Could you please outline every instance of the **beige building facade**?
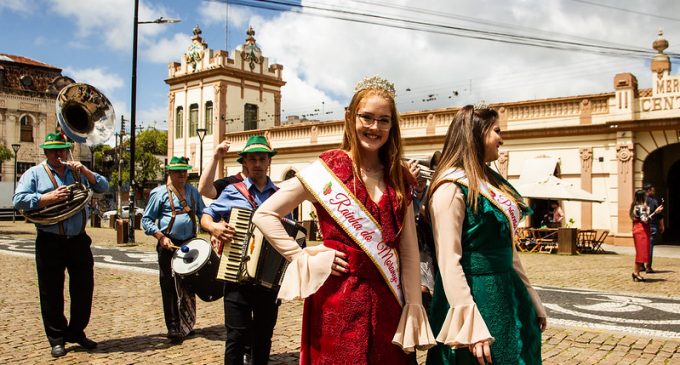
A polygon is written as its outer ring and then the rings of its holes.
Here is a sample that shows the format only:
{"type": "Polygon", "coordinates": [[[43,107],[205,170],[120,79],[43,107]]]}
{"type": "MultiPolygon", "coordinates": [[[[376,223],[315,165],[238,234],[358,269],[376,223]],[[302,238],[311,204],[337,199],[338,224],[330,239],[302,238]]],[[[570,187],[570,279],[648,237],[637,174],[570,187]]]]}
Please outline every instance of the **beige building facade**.
{"type": "MultiPolygon", "coordinates": [[[[636,76],[628,73],[613,75],[613,92],[490,105],[499,112],[505,141],[500,159],[493,166],[515,184],[528,160],[550,156],[558,161],[554,173],[565,182],[589,192],[604,201],[599,203],[560,200],[567,220],[573,220],[573,227],[609,230],[609,243],[632,245],[631,222],[628,213],[634,192],[647,182],[652,183],[665,202],[665,220],[667,229],[661,240],[666,243],[680,243],[680,156],[680,76],[672,75],[669,58],[663,53],[669,43],[660,34],[653,46],[658,52],[652,61],[650,73],[643,76],[652,78],[652,89],[638,89],[636,76]]],[[[233,153],[225,159],[225,164],[231,173],[241,169],[235,162],[236,154],[244,146],[248,136],[269,131],[272,143],[279,152],[273,159],[271,176],[274,181],[284,180],[311,163],[322,151],[339,146],[343,130],[342,121],[298,124],[248,131],[228,132],[223,136],[231,141],[233,153]]],[[[441,149],[446,131],[458,108],[408,112],[401,115],[401,128],[408,158],[423,158],[441,149]]],[[[310,220],[311,205],[304,205],[300,211],[298,219],[310,220]]],[[[535,225],[540,216],[534,216],[526,223],[535,225]]],[[[532,198],[532,205],[547,204],[532,198]]]]}
{"type": "MultiPolygon", "coordinates": [[[[39,145],[43,143],[47,133],[53,133],[59,129],[55,109],[55,102],[59,87],[65,79],[61,74],[61,69],[26,57],[0,53],[0,142],[12,151],[11,144],[20,144],[17,156],[17,180],[24,171],[44,160],[45,156],[39,145]]],[[[1,163],[0,181],[11,181],[14,177],[14,159],[1,163]]],[[[90,164],[91,154],[87,147],[82,148],[76,144],[72,151],[74,159],[90,164]]]]}
{"type": "MultiPolygon", "coordinates": [[[[180,62],[169,64],[168,77],[165,81],[169,86],[168,129],[168,158],[174,155],[189,156],[193,168],[192,172],[198,173],[200,169],[200,147],[203,146],[203,164],[207,164],[211,157],[215,147],[224,139],[225,134],[274,128],[280,125],[281,95],[280,89],[285,83],[282,78],[283,66],[276,64],[269,65],[268,59],[264,57],[254,37],[255,33],[251,27],[248,31],[245,43],[235,50],[232,58],[224,51],[214,51],[202,40],[200,27],[196,26],[191,44],[180,62]],[[203,143],[199,137],[199,129],[206,129],[203,143]]],[[[224,167],[220,163],[220,171],[224,167]]]]}

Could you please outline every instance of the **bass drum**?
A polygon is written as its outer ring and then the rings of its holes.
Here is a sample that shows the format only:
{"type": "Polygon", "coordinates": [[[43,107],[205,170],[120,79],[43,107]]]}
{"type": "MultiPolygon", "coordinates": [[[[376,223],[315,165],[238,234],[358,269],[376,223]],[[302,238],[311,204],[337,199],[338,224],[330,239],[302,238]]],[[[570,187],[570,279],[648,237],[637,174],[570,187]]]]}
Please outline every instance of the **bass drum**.
{"type": "Polygon", "coordinates": [[[211,244],[204,239],[196,238],[183,244],[175,253],[172,260],[171,265],[174,272],[181,277],[182,281],[202,300],[207,302],[214,301],[223,297],[224,284],[216,279],[217,273],[219,266],[219,258],[212,248],[211,244]]]}

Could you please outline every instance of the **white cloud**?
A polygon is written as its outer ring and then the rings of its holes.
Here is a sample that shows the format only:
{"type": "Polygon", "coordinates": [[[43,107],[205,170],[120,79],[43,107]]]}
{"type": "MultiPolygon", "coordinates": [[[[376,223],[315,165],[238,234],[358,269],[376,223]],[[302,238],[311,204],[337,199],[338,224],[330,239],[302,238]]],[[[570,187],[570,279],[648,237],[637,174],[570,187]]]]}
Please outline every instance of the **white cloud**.
{"type": "Polygon", "coordinates": [[[4,9],[11,11],[20,13],[29,14],[35,9],[36,5],[33,1],[27,0],[3,0],[0,4],[0,14],[4,9]]]}
{"type": "Polygon", "coordinates": [[[147,127],[154,127],[154,126],[158,129],[167,129],[166,119],[167,121],[168,110],[167,106],[159,105],[155,105],[143,110],[139,110],[137,113],[136,118],[138,126],[147,127]]]}
{"type": "Polygon", "coordinates": [[[107,97],[125,84],[123,80],[119,75],[109,72],[106,68],[91,68],[79,69],[65,68],[62,73],[69,76],[78,82],[87,83],[101,90],[107,97]]]}
{"type": "MultiPolygon", "coordinates": [[[[282,12],[272,20],[254,16],[249,21],[257,31],[256,38],[266,57],[284,66],[284,79],[289,83],[282,89],[284,114],[312,112],[323,99],[327,105],[344,106],[351,95],[355,82],[364,76],[379,74],[396,83],[400,111],[436,108],[468,103],[510,101],[607,92],[611,92],[614,75],[621,72],[632,72],[637,76],[641,87],[650,87],[651,77],[647,59],[607,57],[572,51],[561,51],[399,29],[282,12]],[[436,100],[424,102],[432,94],[436,100]]],[[[456,24],[467,28],[490,29],[489,21],[497,26],[493,28],[510,34],[520,31],[541,37],[566,39],[590,43],[599,41],[651,50],[657,28],[677,29],[677,23],[560,0],[541,1],[531,0],[510,3],[487,0],[478,2],[452,2],[445,0],[406,0],[392,4],[389,9],[349,2],[342,4],[365,12],[398,14],[410,18],[417,16],[440,23],[456,24]],[[463,22],[445,16],[449,13],[483,20],[475,22],[463,22]],[[416,14],[412,8],[435,10],[440,16],[416,14]]],[[[624,6],[658,14],[672,14],[680,12],[680,3],[668,0],[651,3],[628,3],[624,6]]],[[[680,39],[680,34],[667,34],[668,40],[680,39]]]]}
{"type": "MultiPolygon", "coordinates": [[[[78,28],[77,38],[82,39],[93,37],[97,40],[116,50],[130,50],[131,46],[133,26],[133,0],[93,0],[83,1],[61,0],[48,0],[53,12],[67,18],[74,18],[78,28]]],[[[139,5],[139,21],[155,20],[161,15],[167,18],[174,18],[173,13],[161,5],[148,5],[144,2],[139,5]]],[[[167,26],[155,24],[140,24],[138,28],[139,44],[165,31],[167,26]]]]}
{"type": "Polygon", "coordinates": [[[183,53],[191,43],[191,36],[186,34],[178,33],[171,38],[161,38],[146,46],[144,50],[140,50],[140,53],[143,58],[151,62],[158,63],[167,64],[171,62],[176,62],[179,60],[183,53]]]}
{"type": "Polygon", "coordinates": [[[226,8],[228,4],[212,1],[202,1],[197,10],[201,20],[201,26],[208,26],[217,24],[220,25],[225,23],[225,15],[228,15],[227,23],[231,27],[239,28],[244,26],[247,20],[254,16],[253,11],[249,8],[238,6],[229,6],[228,12],[226,8]]]}

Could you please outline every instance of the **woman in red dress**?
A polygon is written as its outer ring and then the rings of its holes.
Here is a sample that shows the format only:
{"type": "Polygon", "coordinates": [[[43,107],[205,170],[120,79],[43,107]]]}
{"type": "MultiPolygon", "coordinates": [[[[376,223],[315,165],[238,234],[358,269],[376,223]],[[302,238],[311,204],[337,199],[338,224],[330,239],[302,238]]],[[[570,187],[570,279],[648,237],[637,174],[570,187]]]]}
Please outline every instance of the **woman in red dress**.
{"type": "Polygon", "coordinates": [[[658,207],[655,211],[650,214],[650,209],[646,202],[647,197],[644,190],[637,190],[635,194],[635,199],[630,208],[630,215],[633,222],[633,237],[636,254],[634,268],[632,275],[633,281],[644,281],[644,278],[640,274],[641,269],[644,265],[649,263],[650,241],[651,234],[650,229],[650,220],[653,219],[654,215],[660,213],[662,207],[658,207]]]}
{"type": "Polygon", "coordinates": [[[253,220],[272,245],[290,261],[279,295],[282,299],[305,298],[302,329],[300,364],[408,364],[415,361],[415,356],[406,353],[432,346],[434,341],[421,300],[418,250],[408,171],[401,163],[402,151],[398,116],[394,100],[394,86],[382,78],[373,77],[360,82],[345,115],[344,137],[340,148],[322,153],[317,161],[297,174],[298,179],[290,179],[281,184],[281,189],[256,211],[253,220]],[[286,234],[279,220],[305,200],[311,201],[315,206],[324,240],[323,244],[302,249],[286,234]],[[377,227],[378,242],[372,234],[359,234],[367,221],[377,227]],[[329,208],[338,196],[349,197],[335,210],[329,208]],[[327,183],[317,184],[318,174],[330,176],[327,183]],[[315,165],[319,173],[310,172],[315,165]],[[383,263],[386,252],[390,258],[383,263]]]}

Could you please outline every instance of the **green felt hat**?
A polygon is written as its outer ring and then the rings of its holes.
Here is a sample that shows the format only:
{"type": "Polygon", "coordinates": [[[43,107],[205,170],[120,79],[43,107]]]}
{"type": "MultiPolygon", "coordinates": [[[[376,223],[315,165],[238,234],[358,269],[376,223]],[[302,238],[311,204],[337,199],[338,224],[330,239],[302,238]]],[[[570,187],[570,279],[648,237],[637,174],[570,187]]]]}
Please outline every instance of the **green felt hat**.
{"type": "Polygon", "coordinates": [[[239,154],[239,158],[237,160],[238,163],[242,163],[243,157],[246,153],[252,153],[261,152],[268,153],[270,157],[277,154],[276,150],[272,149],[268,141],[264,136],[257,135],[249,137],[244,148],[239,154]]]}
{"type": "Polygon", "coordinates": [[[60,133],[48,133],[43,144],[40,145],[40,148],[45,149],[64,149],[72,147],[72,143],[67,141],[64,135],[60,133]]]}
{"type": "Polygon", "coordinates": [[[167,171],[168,170],[189,170],[193,167],[192,166],[188,164],[189,159],[185,157],[172,156],[170,163],[166,166],[167,171]]]}

